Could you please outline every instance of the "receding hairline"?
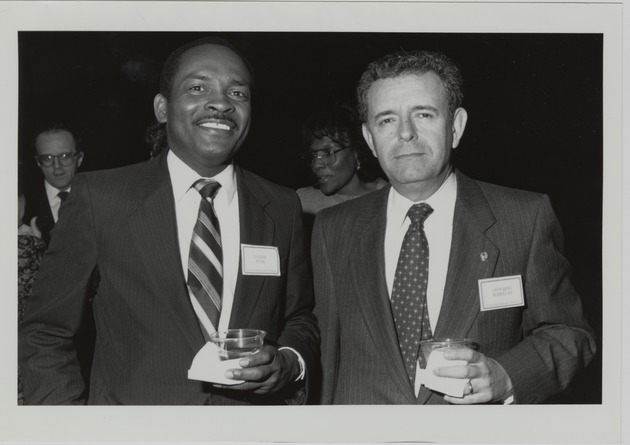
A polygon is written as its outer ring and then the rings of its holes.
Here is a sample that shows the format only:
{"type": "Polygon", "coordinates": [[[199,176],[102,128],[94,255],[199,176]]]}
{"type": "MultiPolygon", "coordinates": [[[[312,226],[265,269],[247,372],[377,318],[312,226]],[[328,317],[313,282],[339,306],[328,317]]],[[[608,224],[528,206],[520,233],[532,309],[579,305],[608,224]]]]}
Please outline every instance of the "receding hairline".
{"type": "MultiPolygon", "coordinates": [[[[392,81],[404,78],[422,78],[432,73],[434,79],[441,87],[441,99],[450,115],[450,97],[449,92],[445,83],[438,73],[431,69],[420,72],[416,71],[403,72],[399,74],[383,77],[381,77],[372,82],[365,90],[365,105],[368,110],[370,106],[370,101],[369,99],[376,85],[388,81],[392,81]]],[[[428,110],[436,112],[439,111],[437,104],[421,103],[413,107],[413,109],[420,110],[428,110]]],[[[376,118],[383,115],[392,113],[392,110],[381,110],[373,116],[376,118]]]]}
{"type": "Polygon", "coordinates": [[[75,152],[78,152],[76,139],[72,133],[72,132],[64,128],[54,128],[50,129],[44,130],[36,134],[34,143],[35,149],[38,152],[39,142],[42,137],[65,133],[69,135],[72,141],[72,145],[75,152]]]}
{"type": "Polygon", "coordinates": [[[195,40],[182,45],[171,52],[164,62],[160,76],[159,92],[168,99],[171,93],[174,79],[178,75],[183,58],[192,50],[207,46],[219,48],[223,48],[234,55],[239,60],[248,76],[247,80],[249,88],[254,90],[255,79],[252,65],[241,49],[228,40],[223,38],[210,36],[195,40]]]}
{"type": "MultiPolygon", "coordinates": [[[[227,46],[221,44],[215,43],[202,43],[198,45],[190,48],[183,52],[179,57],[175,66],[174,74],[173,79],[181,74],[180,71],[182,63],[184,59],[190,52],[195,50],[199,50],[203,47],[209,46],[224,50],[228,53],[231,53],[239,62],[247,76],[247,79],[233,79],[241,83],[246,82],[248,85],[251,84],[253,78],[250,70],[246,62],[240,54],[231,48],[227,46]]],[[[190,75],[190,77],[195,77],[195,75],[190,75]]]]}

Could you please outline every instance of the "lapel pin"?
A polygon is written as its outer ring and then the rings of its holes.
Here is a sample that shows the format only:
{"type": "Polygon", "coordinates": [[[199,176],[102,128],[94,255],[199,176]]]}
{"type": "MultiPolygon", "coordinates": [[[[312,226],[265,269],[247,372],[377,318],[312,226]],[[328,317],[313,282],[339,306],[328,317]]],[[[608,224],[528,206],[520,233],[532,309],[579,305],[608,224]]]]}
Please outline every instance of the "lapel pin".
{"type": "Polygon", "coordinates": [[[480,257],[481,261],[485,262],[486,260],[487,262],[488,256],[487,252],[485,252],[485,251],[480,253],[480,257]]]}

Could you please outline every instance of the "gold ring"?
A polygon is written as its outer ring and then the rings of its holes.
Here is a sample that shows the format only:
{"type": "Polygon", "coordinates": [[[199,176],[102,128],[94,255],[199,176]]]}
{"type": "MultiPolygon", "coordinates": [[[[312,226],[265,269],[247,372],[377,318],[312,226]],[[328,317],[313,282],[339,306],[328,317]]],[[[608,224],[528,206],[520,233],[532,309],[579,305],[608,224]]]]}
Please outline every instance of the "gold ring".
{"type": "Polygon", "coordinates": [[[471,379],[469,379],[467,383],[468,393],[467,395],[472,395],[474,392],[471,382],[471,379]]]}

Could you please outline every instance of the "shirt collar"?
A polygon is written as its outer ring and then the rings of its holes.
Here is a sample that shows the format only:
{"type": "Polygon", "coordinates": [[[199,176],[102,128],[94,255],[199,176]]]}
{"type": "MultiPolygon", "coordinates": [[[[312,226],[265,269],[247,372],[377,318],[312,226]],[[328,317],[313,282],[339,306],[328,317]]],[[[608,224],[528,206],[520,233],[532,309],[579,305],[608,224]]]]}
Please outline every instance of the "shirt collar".
{"type": "Polygon", "coordinates": [[[45,189],[48,199],[51,203],[56,199],[60,199],[57,194],[61,192],[61,191],[65,191],[70,192],[71,188],[71,187],[66,188],[68,189],[62,190],[58,189],[50,184],[46,180],[44,181],[45,185],[45,189]]]}
{"type": "Polygon", "coordinates": [[[451,170],[443,183],[429,198],[424,201],[413,202],[396,191],[394,187],[391,186],[389,200],[390,204],[389,209],[388,221],[395,225],[395,227],[402,227],[410,207],[416,203],[425,202],[433,208],[433,214],[439,214],[444,211],[454,207],[457,193],[457,182],[454,170],[451,170]]]}
{"type": "MultiPolygon", "coordinates": [[[[167,163],[173,189],[175,201],[178,202],[187,192],[196,180],[203,178],[185,163],[170,149],[167,154],[167,163]]],[[[224,193],[227,199],[227,204],[231,203],[237,190],[236,183],[236,177],[233,164],[231,163],[222,171],[213,177],[207,179],[213,179],[221,184],[221,188],[218,193],[224,193]]]]}

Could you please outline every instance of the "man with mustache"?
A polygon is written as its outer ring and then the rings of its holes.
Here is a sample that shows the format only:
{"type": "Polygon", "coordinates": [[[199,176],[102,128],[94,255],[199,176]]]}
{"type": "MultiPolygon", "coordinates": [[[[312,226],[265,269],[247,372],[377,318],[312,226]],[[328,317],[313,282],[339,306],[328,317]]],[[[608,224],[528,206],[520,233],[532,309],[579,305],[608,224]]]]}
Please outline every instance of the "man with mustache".
{"type": "Polygon", "coordinates": [[[323,383],[321,401],[327,404],[421,404],[538,403],[565,389],[575,375],[589,363],[596,351],[593,335],[582,314],[581,301],[569,279],[569,265],[563,255],[562,231],[546,196],[479,182],[468,178],[451,165],[451,152],[458,146],[466,126],[467,112],[461,106],[462,98],[460,70],[443,54],[416,51],[391,54],[370,64],[359,81],[357,94],[365,139],[392,185],[319,213],[313,229],[312,251],[315,285],[316,310],[322,334],[323,383]],[[458,348],[444,351],[444,360],[431,374],[419,342],[433,338],[470,339],[479,344],[478,349],[458,348]],[[433,377],[453,378],[447,385],[433,377]]]}
{"type": "Polygon", "coordinates": [[[44,262],[21,328],[20,355],[24,372],[26,404],[121,404],[182,405],[302,403],[307,396],[308,382],[319,358],[319,334],[314,316],[311,278],[303,240],[300,204],[295,192],[271,183],[234,165],[232,159],[248,134],[253,83],[252,70],[237,50],[227,41],[211,38],[192,42],[175,50],[166,60],[154,106],[157,121],[163,125],[166,149],[147,162],[109,171],[95,172],[76,176],[71,197],[64,205],[48,255],[44,262]],[[243,382],[231,385],[187,379],[192,360],[214,331],[229,328],[249,328],[267,331],[267,341],[260,351],[241,360],[238,368],[226,371],[226,378],[243,382]],[[96,340],[89,390],[80,375],[73,343],[85,304],[85,290],[92,271],[99,270],[100,282],[93,303],[96,340]]]}

